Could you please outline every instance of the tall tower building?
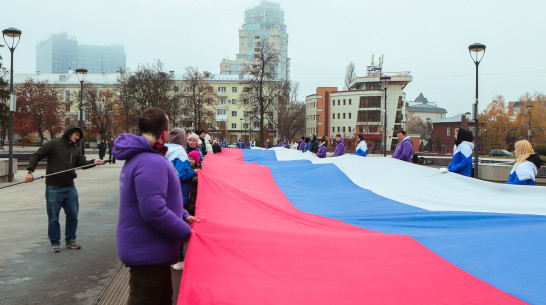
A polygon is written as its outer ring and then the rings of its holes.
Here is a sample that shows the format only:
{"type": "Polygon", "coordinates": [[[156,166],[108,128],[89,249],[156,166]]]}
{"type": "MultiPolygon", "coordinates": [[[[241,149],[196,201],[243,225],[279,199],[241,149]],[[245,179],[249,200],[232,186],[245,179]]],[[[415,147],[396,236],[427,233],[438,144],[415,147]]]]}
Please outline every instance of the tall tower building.
{"type": "Polygon", "coordinates": [[[106,46],[84,45],[79,45],[75,37],[69,36],[65,33],[51,35],[48,40],[39,42],[36,46],[36,70],[42,73],[67,73],[69,68],[75,69],[80,68],[88,69],[88,73],[115,73],[121,69],[125,69],[126,65],[126,57],[123,46],[116,45],[106,46]]]}
{"type": "Polygon", "coordinates": [[[239,75],[243,72],[244,65],[252,62],[254,54],[255,46],[257,42],[266,42],[270,43],[272,48],[279,54],[279,62],[276,70],[278,79],[289,79],[290,73],[290,60],[287,55],[288,36],[284,22],[284,12],[278,3],[262,0],[259,6],[245,10],[245,16],[244,23],[239,31],[239,52],[236,56],[236,60],[223,59],[220,68],[220,74],[235,75],[239,75]]]}

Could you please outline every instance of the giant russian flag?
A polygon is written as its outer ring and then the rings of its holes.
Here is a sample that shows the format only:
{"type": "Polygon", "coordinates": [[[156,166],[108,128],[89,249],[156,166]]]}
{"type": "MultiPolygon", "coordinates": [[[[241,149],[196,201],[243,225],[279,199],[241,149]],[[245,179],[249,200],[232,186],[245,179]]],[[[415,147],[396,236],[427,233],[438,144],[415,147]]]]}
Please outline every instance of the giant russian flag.
{"type": "Polygon", "coordinates": [[[197,211],[201,223],[194,223],[179,294],[178,304],[490,304],[546,304],[546,187],[495,184],[450,173],[444,174],[435,169],[387,158],[373,158],[348,155],[335,158],[319,159],[310,154],[281,148],[270,150],[244,150],[224,149],[222,153],[207,156],[199,176],[197,211]]]}

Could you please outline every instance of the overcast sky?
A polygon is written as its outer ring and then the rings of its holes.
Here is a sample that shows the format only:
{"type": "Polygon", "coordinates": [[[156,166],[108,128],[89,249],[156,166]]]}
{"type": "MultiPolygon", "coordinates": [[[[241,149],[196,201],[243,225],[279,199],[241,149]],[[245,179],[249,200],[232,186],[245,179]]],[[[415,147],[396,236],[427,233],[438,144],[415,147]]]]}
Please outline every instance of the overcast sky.
{"type": "MultiPolygon", "coordinates": [[[[289,37],[288,55],[291,59],[291,79],[301,83],[300,98],[314,94],[317,86],[335,86],[343,90],[345,68],[351,61],[355,63],[357,76],[364,76],[372,55],[384,55],[384,72],[410,71],[414,79],[406,88],[407,100],[412,100],[421,92],[431,101],[448,110],[450,116],[471,110],[475,92],[475,68],[468,52],[468,45],[479,41],[487,46],[485,56],[480,66],[480,109],[484,109],[496,95],[503,95],[507,101],[517,100],[523,93],[546,93],[546,0],[411,0],[389,0],[377,1],[355,0],[277,0],[284,12],[289,37]]],[[[156,58],[164,62],[166,69],[182,73],[186,66],[196,66],[201,70],[218,73],[222,58],[234,59],[238,49],[238,30],[244,21],[244,10],[259,4],[260,0],[108,0],[81,1],[67,0],[15,0],[6,2],[2,6],[1,28],[15,27],[23,31],[20,44],[15,51],[15,73],[35,73],[35,46],[38,41],[47,40],[50,34],[64,32],[76,37],[79,43],[104,45],[115,44],[124,45],[127,58],[127,67],[133,70],[140,64],[152,63],[156,58]]],[[[9,50],[0,48],[5,65],[9,67],[9,50]]]]}

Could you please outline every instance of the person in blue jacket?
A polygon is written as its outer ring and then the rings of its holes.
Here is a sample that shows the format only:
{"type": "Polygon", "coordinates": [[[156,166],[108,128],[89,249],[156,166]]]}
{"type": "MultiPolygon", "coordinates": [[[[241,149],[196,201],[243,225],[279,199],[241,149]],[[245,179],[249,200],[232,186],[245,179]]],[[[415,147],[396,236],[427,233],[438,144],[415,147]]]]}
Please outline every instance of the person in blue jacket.
{"type": "Polygon", "coordinates": [[[364,136],[363,134],[359,134],[357,138],[359,141],[356,150],[355,155],[362,156],[367,156],[368,150],[366,141],[364,140],[364,136]]]}
{"type": "Polygon", "coordinates": [[[303,151],[304,152],[305,152],[309,150],[310,150],[311,146],[311,141],[310,137],[306,137],[305,140],[305,145],[303,151]]]}
{"type": "Polygon", "coordinates": [[[241,137],[237,143],[236,147],[240,149],[242,149],[246,148],[246,146],[243,140],[242,139],[241,137]]]}
{"type": "Polygon", "coordinates": [[[537,174],[538,170],[541,166],[543,162],[538,154],[535,153],[529,141],[525,140],[521,140],[515,143],[515,150],[516,162],[511,171],[508,180],[505,184],[532,185],[536,185],[536,181],[535,178],[537,174]]]}
{"type": "Polygon", "coordinates": [[[471,132],[467,129],[461,127],[455,130],[455,144],[454,151],[451,163],[448,165],[447,170],[450,172],[458,173],[459,174],[470,177],[472,172],[472,157],[474,145],[472,142],[473,140],[473,136],[471,132]]]}
{"type": "Polygon", "coordinates": [[[226,140],[225,137],[221,143],[221,147],[224,148],[228,148],[228,145],[226,140]]]}
{"type": "Polygon", "coordinates": [[[184,129],[179,128],[175,128],[170,131],[168,142],[166,145],[168,149],[167,153],[165,157],[172,163],[175,168],[181,183],[182,194],[184,207],[187,211],[188,209],[189,194],[192,185],[191,182],[196,173],[191,167],[185,148],[187,144],[186,133],[184,129]]]}

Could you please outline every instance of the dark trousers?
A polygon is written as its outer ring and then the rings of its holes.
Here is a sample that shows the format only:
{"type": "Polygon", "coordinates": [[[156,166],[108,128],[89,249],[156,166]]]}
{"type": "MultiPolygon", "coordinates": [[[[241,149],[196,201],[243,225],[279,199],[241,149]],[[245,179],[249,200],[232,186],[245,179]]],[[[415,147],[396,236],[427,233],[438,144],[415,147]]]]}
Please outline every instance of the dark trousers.
{"type": "Polygon", "coordinates": [[[173,290],[172,285],[171,270],[170,266],[139,266],[135,267],[130,267],[130,274],[129,285],[130,289],[128,301],[127,305],[172,305],[173,290]]]}
{"type": "Polygon", "coordinates": [[[78,222],[78,211],[79,209],[78,194],[75,186],[64,187],[60,187],[48,185],[46,188],[46,205],[48,217],[48,235],[51,245],[60,245],[61,233],[59,219],[61,207],[66,213],[65,234],[65,239],[67,243],[72,239],[76,239],[76,233],[78,222]]]}

